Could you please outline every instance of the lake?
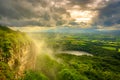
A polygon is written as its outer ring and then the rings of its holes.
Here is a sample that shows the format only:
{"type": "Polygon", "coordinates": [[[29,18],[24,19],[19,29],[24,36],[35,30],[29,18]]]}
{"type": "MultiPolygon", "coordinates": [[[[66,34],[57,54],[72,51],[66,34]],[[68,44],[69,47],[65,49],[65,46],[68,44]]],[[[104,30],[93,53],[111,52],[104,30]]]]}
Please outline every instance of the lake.
{"type": "Polygon", "coordinates": [[[85,55],[90,56],[94,56],[92,54],[82,51],[61,51],[58,53],[66,54],[70,54],[78,56],[85,55]]]}

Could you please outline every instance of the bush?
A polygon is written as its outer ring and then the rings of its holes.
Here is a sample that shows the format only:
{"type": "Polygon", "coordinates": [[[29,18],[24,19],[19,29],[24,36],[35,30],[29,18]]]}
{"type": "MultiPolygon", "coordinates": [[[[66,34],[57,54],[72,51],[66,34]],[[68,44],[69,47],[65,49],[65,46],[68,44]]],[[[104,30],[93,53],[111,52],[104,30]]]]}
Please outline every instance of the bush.
{"type": "Polygon", "coordinates": [[[59,74],[59,80],[88,80],[88,78],[75,72],[73,69],[73,71],[69,69],[64,69],[60,71],[59,74]]]}
{"type": "Polygon", "coordinates": [[[30,70],[25,72],[25,77],[24,75],[23,79],[20,80],[48,80],[48,78],[46,76],[39,72],[30,70]]]}
{"type": "Polygon", "coordinates": [[[10,69],[8,65],[9,64],[3,63],[5,62],[0,62],[0,80],[13,80],[14,78],[14,74],[13,73],[10,69]]]}

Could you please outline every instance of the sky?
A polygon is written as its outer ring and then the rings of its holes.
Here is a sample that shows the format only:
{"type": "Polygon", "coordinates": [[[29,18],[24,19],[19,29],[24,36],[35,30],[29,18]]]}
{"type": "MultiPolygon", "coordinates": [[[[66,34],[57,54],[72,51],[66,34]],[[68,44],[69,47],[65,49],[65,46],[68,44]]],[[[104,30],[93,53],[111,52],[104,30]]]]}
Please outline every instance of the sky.
{"type": "Polygon", "coordinates": [[[120,0],[0,0],[0,24],[3,25],[17,27],[35,27],[33,28],[40,27],[56,27],[60,26],[77,27],[84,28],[103,29],[120,29],[120,0]]]}

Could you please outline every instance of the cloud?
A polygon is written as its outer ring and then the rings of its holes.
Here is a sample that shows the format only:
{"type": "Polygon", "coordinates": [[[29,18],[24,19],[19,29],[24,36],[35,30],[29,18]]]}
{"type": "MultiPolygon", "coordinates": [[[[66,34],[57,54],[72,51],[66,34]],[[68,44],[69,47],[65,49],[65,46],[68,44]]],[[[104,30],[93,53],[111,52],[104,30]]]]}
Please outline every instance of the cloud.
{"type": "Polygon", "coordinates": [[[33,5],[26,1],[21,0],[23,1],[17,0],[11,0],[13,1],[9,0],[1,0],[0,3],[0,15],[3,17],[7,17],[9,19],[20,19],[25,17],[29,18],[32,17],[33,14],[36,18],[37,16],[37,14],[33,12],[35,11],[32,11],[33,7],[31,6],[33,5]]]}
{"type": "Polygon", "coordinates": [[[57,21],[62,21],[62,17],[60,17],[64,14],[68,15],[68,13],[64,7],[63,9],[63,5],[62,2],[57,1],[55,0],[51,1],[47,0],[0,0],[0,15],[1,19],[0,20],[0,24],[3,24],[11,26],[17,26],[32,25],[42,25],[53,26],[55,24],[56,26],[57,21]],[[34,17],[34,21],[33,19],[34,17]]]}
{"type": "Polygon", "coordinates": [[[87,5],[95,1],[93,0],[69,0],[70,2],[71,3],[67,3],[72,7],[76,6],[80,6],[80,9],[82,6],[82,10],[84,8],[85,9],[86,8],[87,9],[88,8],[87,5]]]}
{"type": "Polygon", "coordinates": [[[0,0],[0,24],[11,26],[45,26],[49,27],[54,26],[63,26],[65,25],[85,27],[92,27],[92,25],[99,26],[111,26],[115,25],[120,24],[120,4],[119,6],[120,2],[119,0],[0,0]]]}
{"type": "Polygon", "coordinates": [[[100,25],[108,27],[110,26],[119,25],[120,23],[120,4],[119,6],[120,2],[120,1],[116,0],[112,1],[110,1],[107,6],[99,10],[99,16],[95,19],[95,23],[96,25],[100,25]]]}

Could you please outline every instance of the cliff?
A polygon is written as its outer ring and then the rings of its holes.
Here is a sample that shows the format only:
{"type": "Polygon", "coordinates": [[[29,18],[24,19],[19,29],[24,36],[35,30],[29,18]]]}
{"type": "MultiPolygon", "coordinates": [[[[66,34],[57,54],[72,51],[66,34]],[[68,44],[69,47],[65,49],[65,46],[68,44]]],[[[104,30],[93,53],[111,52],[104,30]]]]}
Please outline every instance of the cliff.
{"type": "Polygon", "coordinates": [[[34,57],[35,59],[34,55],[35,57],[34,45],[31,40],[27,37],[25,33],[22,33],[18,31],[14,31],[4,26],[0,26],[0,80],[9,80],[7,79],[12,80],[17,79],[21,76],[23,75],[24,70],[29,69],[34,67],[34,57]]]}

